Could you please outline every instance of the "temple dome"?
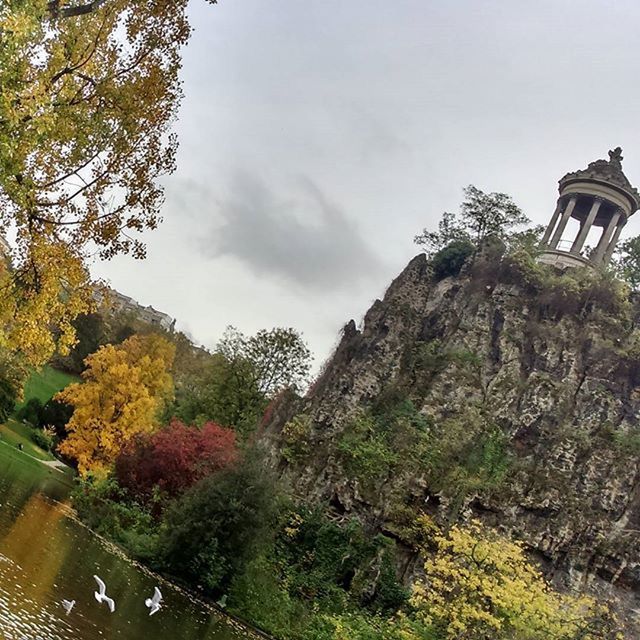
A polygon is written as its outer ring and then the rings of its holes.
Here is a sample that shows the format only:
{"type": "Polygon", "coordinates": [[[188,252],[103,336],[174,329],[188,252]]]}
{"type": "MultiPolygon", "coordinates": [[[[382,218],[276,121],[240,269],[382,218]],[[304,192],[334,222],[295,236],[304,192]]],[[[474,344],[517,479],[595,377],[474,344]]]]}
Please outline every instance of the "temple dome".
{"type": "Polygon", "coordinates": [[[608,152],[609,160],[599,159],[592,162],[584,169],[568,173],[559,180],[559,188],[561,195],[575,191],[575,185],[586,182],[598,183],[615,190],[625,197],[628,203],[628,208],[624,207],[627,217],[640,208],[640,193],[630,182],[622,170],[622,149],[618,147],[608,152]]]}

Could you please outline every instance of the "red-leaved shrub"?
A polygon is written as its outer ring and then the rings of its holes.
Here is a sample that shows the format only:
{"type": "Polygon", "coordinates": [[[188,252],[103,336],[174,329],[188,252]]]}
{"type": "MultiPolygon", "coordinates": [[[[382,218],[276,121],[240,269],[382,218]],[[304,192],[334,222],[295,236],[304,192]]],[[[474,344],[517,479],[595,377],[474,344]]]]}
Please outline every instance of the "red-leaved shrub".
{"type": "Polygon", "coordinates": [[[144,502],[149,501],[157,490],[164,497],[174,497],[179,495],[203,478],[231,465],[237,459],[238,455],[235,432],[211,422],[206,423],[200,428],[185,425],[175,418],[169,425],[154,433],[139,436],[127,444],[116,460],[115,471],[118,483],[136,497],[144,502]]]}

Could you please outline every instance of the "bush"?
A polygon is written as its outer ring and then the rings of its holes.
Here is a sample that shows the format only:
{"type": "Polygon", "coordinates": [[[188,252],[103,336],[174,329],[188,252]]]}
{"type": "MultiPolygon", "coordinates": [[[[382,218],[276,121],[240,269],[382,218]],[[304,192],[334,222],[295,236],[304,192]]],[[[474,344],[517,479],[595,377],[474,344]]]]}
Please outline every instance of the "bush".
{"type": "Polygon", "coordinates": [[[229,606],[230,610],[257,627],[279,638],[298,637],[304,627],[311,612],[302,602],[291,596],[280,576],[280,570],[272,558],[265,555],[259,555],[248,563],[242,572],[234,576],[229,592],[229,606]]]}
{"type": "Polygon", "coordinates": [[[457,240],[452,242],[434,255],[431,262],[433,270],[434,280],[439,281],[449,276],[457,276],[465,262],[475,251],[475,247],[471,242],[464,240],[457,240]]]}
{"type": "Polygon", "coordinates": [[[53,427],[55,433],[58,438],[62,439],[66,436],[65,426],[70,419],[73,413],[73,407],[64,403],[61,403],[53,399],[49,399],[43,406],[39,413],[37,426],[41,428],[48,426],[53,427]]]}
{"type": "Polygon", "coordinates": [[[363,606],[372,611],[384,613],[394,612],[406,602],[408,594],[397,578],[393,562],[394,554],[394,542],[381,534],[371,536],[355,518],[341,526],[328,519],[322,510],[300,509],[293,514],[278,541],[277,548],[281,565],[287,567],[287,582],[291,595],[325,611],[340,612],[350,607],[363,606]]]}
{"type": "Polygon", "coordinates": [[[51,451],[53,446],[53,437],[44,431],[39,429],[34,429],[30,435],[32,441],[38,446],[42,449],[46,451],[51,451]]]}
{"type": "Polygon", "coordinates": [[[279,496],[274,480],[252,451],[250,457],[241,464],[205,478],[180,497],[167,512],[163,523],[160,544],[161,562],[166,570],[204,588],[215,596],[226,590],[232,577],[242,570],[265,539],[272,537],[279,508],[279,496]]]}
{"type": "Polygon", "coordinates": [[[381,396],[370,410],[362,412],[354,417],[346,427],[337,445],[337,450],[345,469],[351,478],[358,480],[363,490],[370,492],[375,490],[390,477],[420,467],[422,458],[426,455],[428,421],[416,409],[410,400],[389,399],[381,396]]]}
{"type": "Polygon", "coordinates": [[[174,419],[171,424],[152,434],[140,434],[126,445],[116,459],[115,468],[116,477],[121,486],[143,503],[149,503],[163,498],[179,496],[204,477],[229,466],[237,460],[238,454],[235,432],[208,421],[200,428],[188,426],[174,419]]]}
{"type": "Polygon", "coordinates": [[[30,398],[18,412],[17,415],[18,420],[29,423],[36,428],[40,423],[40,417],[43,407],[42,402],[37,398],[30,398]]]}
{"type": "Polygon", "coordinates": [[[120,545],[135,558],[149,562],[154,566],[157,553],[157,525],[149,512],[130,500],[126,493],[113,478],[100,481],[80,481],[72,496],[74,506],[80,518],[90,529],[120,545]]]}

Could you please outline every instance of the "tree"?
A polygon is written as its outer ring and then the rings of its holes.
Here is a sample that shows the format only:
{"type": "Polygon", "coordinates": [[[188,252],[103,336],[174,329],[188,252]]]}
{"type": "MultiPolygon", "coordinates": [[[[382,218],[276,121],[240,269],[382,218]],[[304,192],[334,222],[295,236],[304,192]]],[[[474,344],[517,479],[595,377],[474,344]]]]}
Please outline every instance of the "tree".
{"type": "Polygon", "coordinates": [[[4,422],[14,410],[15,405],[22,397],[23,388],[27,375],[27,370],[22,361],[6,349],[0,348],[0,422],[4,422]]]}
{"type": "Polygon", "coordinates": [[[627,281],[634,290],[640,289],[640,235],[626,240],[619,246],[613,265],[623,279],[627,281]]]}
{"type": "Polygon", "coordinates": [[[299,387],[305,383],[310,367],[311,354],[299,333],[294,328],[275,328],[271,330],[261,330],[252,337],[247,337],[230,325],[215,350],[221,354],[231,363],[238,363],[243,371],[257,387],[258,391],[267,397],[286,387],[299,387]],[[242,363],[248,363],[250,367],[242,368],[242,363]]]}
{"type": "Polygon", "coordinates": [[[70,385],[56,395],[53,399],[73,406],[73,414],[66,427],[69,436],[58,446],[61,453],[77,461],[79,473],[83,476],[89,473],[102,476],[108,471],[121,449],[138,433],[154,431],[158,424],[158,416],[164,404],[171,396],[173,385],[170,370],[174,355],[174,347],[162,337],[150,334],[145,336],[133,336],[118,346],[106,345],[86,359],[87,368],[82,374],[83,382],[70,385]]]}
{"type": "Polygon", "coordinates": [[[163,524],[159,545],[162,565],[171,573],[202,586],[215,595],[225,591],[232,577],[237,574],[250,559],[257,546],[273,534],[279,504],[277,488],[271,475],[251,451],[249,455],[241,464],[233,466],[213,476],[206,477],[177,500],[167,513],[163,524]]]}
{"type": "MultiPolygon", "coordinates": [[[[526,559],[523,544],[510,541],[496,532],[485,528],[477,521],[468,526],[454,525],[446,535],[438,533],[434,538],[436,548],[424,565],[426,580],[415,585],[411,603],[416,609],[418,619],[442,628],[447,639],[472,638],[479,640],[592,640],[618,637],[616,624],[606,606],[600,605],[591,597],[564,595],[554,591],[543,578],[539,570],[526,559]]],[[[421,528],[433,530],[431,520],[423,519],[421,528]]]]}
{"type": "Polygon", "coordinates": [[[267,405],[269,399],[285,387],[299,387],[305,382],[310,366],[310,353],[298,332],[289,328],[278,328],[259,331],[255,336],[247,337],[233,327],[228,327],[214,354],[203,360],[199,360],[187,375],[181,376],[176,392],[176,403],[170,412],[185,422],[198,423],[209,420],[234,428],[244,435],[254,430],[267,405]]]}
{"type": "Polygon", "coordinates": [[[260,392],[256,380],[255,372],[250,362],[239,358],[229,362],[221,353],[214,353],[201,372],[196,371],[180,377],[176,389],[176,402],[168,411],[185,422],[199,424],[209,420],[234,429],[243,434],[250,432],[255,427],[267,404],[264,394],[260,392]]]}
{"type": "Polygon", "coordinates": [[[413,238],[415,243],[424,246],[426,253],[430,257],[451,243],[465,241],[473,243],[477,247],[487,236],[496,236],[502,239],[508,238],[514,228],[528,223],[528,219],[508,195],[503,193],[485,193],[471,184],[470,185],[463,190],[465,197],[458,214],[445,212],[440,221],[437,231],[429,231],[425,228],[422,233],[413,238]]]}
{"type": "Polygon", "coordinates": [[[107,342],[106,325],[104,317],[99,313],[94,312],[77,316],[72,323],[75,333],[75,344],[67,356],[57,356],[55,359],[55,366],[68,372],[80,375],[85,367],[84,362],[87,357],[98,350],[101,346],[107,342]]]}
{"type": "Polygon", "coordinates": [[[57,438],[63,439],[66,432],[66,426],[70,419],[73,413],[73,409],[68,405],[57,401],[52,398],[45,403],[40,412],[37,425],[41,428],[52,428],[57,438]]]}
{"type": "Polygon", "coordinates": [[[7,0],[0,9],[0,229],[14,229],[16,241],[12,254],[13,269],[2,269],[0,276],[0,338],[38,365],[47,360],[57,347],[64,352],[73,342],[73,317],[91,310],[92,298],[84,263],[88,248],[107,259],[121,252],[144,258],[145,247],[137,233],[157,227],[164,192],[156,179],[174,170],[177,141],[169,129],[177,113],[181,95],[178,73],[181,64],[180,49],[187,41],[190,31],[186,15],[187,0],[99,0],[79,2],[7,0]]]}
{"type": "Polygon", "coordinates": [[[206,423],[200,428],[187,426],[175,419],[170,425],[152,434],[139,434],[128,443],[117,457],[115,467],[116,478],[121,486],[125,488],[135,497],[143,502],[151,502],[156,491],[167,497],[175,497],[181,494],[203,478],[229,466],[238,458],[235,433],[211,422],[206,423]]]}

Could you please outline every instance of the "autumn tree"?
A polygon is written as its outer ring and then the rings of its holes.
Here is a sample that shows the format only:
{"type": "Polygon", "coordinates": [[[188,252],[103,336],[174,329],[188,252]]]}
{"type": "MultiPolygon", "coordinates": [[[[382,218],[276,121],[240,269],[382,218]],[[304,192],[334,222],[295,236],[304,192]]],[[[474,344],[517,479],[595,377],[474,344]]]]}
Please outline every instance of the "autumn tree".
{"type": "MultiPolygon", "coordinates": [[[[536,567],[527,559],[523,545],[482,526],[478,521],[466,526],[453,525],[447,534],[437,532],[433,538],[435,550],[430,550],[424,566],[426,579],[416,584],[411,601],[419,620],[440,628],[447,639],[472,638],[479,640],[595,640],[619,638],[615,621],[607,607],[586,596],[563,595],[553,590],[536,567]]],[[[435,530],[429,518],[423,518],[419,526],[429,536],[435,530]]]]}
{"type": "Polygon", "coordinates": [[[490,236],[506,239],[512,234],[514,229],[530,222],[508,194],[500,193],[486,193],[472,185],[470,185],[463,190],[465,198],[460,207],[460,213],[444,212],[440,221],[436,232],[425,229],[414,238],[415,243],[422,245],[429,258],[452,243],[456,243],[458,247],[465,243],[469,243],[476,247],[486,238],[490,236]]]}
{"type": "Polygon", "coordinates": [[[0,341],[25,354],[34,365],[46,361],[58,347],[63,353],[74,341],[73,317],[92,309],[91,289],[84,264],[88,251],[107,259],[122,252],[142,258],[146,250],[138,233],[157,227],[164,192],[156,179],[174,170],[177,139],[170,131],[182,96],[178,74],[181,63],[180,49],[187,41],[190,30],[186,15],[187,0],[96,0],[89,2],[30,0],[9,0],[0,6],[0,232],[11,230],[14,240],[11,269],[0,272],[0,341]]]}
{"type": "Polygon", "coordinates": [[[69,436],[58,447],[61,453],[77,461],[79,472],[83,476],[89,473],[104,475],[127,442],[138,433],[151,432],[158,426],[158,416],[164,404],[171,396],[173,387],[172,378],[169,372],[174,358],[174,347],[162,337],[150,334],[145,336],[133,336],[118,346],[106,345],[86,359],[87,368],[82,374],[83,382],[70,385],[56,395],[55,399],[73,406],[73,413],[66,427],[69,436]]]}
{"type": "Polygon", "coordinates": [[[156,492],[167,497],[176,497],[205,477],[227,467],[237,459],[238,453],[234,431],[209,422],[200,428],[188,426],[175,419],[171,424],[152,434],[139,434],[128,443],[117,457],[115,467],[116,477],[120,485],[142,502],[150,502],[156,492]]]}

